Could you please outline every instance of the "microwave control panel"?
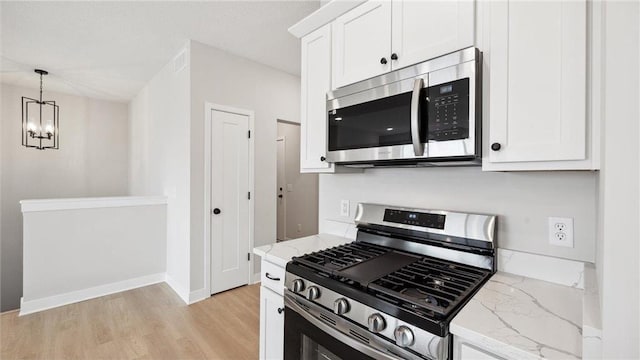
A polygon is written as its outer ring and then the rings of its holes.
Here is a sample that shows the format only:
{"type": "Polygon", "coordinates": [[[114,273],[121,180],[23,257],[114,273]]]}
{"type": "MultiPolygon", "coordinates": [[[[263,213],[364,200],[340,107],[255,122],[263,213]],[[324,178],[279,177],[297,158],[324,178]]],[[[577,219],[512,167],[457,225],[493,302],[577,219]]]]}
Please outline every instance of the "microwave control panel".
{"type": "Polygon", "coordinates": [[[428,140],[437,141],[443,141],[465,139],[469,137],[469,78],[462,79],[429,87],[427,90],[428,108],[428,140]]]}

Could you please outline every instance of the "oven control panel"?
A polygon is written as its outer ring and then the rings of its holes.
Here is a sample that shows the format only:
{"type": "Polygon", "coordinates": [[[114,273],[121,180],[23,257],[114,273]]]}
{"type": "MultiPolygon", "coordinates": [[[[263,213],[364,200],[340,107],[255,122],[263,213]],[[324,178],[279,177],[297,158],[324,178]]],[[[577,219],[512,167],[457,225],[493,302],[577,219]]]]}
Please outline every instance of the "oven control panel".
{"type": "Polygon", "coordinates": [[[388,222],[424,227],[443,230],[445,225],[446,215],[440,214],[424,213],[404,210],[390,209],[385,209],[383,221],[388,222]]]}
{"type": "Polygon", "coordinates": [[[469,137],[469,90],[470,83],[469,78],[462,79],[429,87],[427,91],[429,104],[428,107],[428,140],[437,141],[443,141],[465,139],[469,137]]]}

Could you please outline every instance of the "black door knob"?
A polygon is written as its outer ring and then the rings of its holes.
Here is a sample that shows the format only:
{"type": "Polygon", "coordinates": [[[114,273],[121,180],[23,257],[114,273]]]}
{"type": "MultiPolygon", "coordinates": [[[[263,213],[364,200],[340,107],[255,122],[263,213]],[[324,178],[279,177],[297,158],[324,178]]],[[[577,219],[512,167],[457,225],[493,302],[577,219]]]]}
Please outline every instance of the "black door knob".
{"type": "Polygon", "coordinates": [[[277,310],[279,314],[282,314],[284,312],[284,308],[278,308],[277,310]]]}
{"type": "Polygon", "coordinates": [[[384,65],[387,64],[387,59],[383,57],[383,58],[380,59],[380,63],[384,65]]]}
{"type": "Polygon", "coordinates": [[[213,210],[213,214],[217,215],[221,213],[221,210],[218,208],[214,208],[213,210]]]}
{"type": "Polygon", "coordinates": [[[283,196],[284,195],[280,194],[279,193],[278,198],[283,198],[283,196]]]}
{"type": "Polygon", "coordinates": [[[397,60],[398,58],[397,54],[396,53],[392,53],[391,56],[391,60],[397,60]]]}
{"type": "Polygon", "coordinates": [[[323,156],[321,156],[320,159],[320,161],[324,161],[327,159],[323,156]]]}
{"type": "Polygon", "coordinates": [[[499,151],[501,148],[501,144],[496,142],[491,145],[491,149],[494,151],[499,151]]]}

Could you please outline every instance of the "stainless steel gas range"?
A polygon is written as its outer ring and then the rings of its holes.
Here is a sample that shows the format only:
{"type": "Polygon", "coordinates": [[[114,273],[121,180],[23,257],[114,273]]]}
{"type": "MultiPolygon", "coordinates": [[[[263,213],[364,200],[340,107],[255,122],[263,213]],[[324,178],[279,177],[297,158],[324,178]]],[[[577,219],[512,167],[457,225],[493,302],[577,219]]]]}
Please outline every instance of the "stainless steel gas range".
{"type": "Polygon", "coordinates": [[[355,220],[358,230],[356,241],[351,243],[295,258],[286,265],[285,288],[285,359],[448,359],[452,357],[452,339],[449,333],[449,323],[460,309],[496,270],[495,216],[444,211],[426,210],[371,204],[358,204],[355,220]]]}

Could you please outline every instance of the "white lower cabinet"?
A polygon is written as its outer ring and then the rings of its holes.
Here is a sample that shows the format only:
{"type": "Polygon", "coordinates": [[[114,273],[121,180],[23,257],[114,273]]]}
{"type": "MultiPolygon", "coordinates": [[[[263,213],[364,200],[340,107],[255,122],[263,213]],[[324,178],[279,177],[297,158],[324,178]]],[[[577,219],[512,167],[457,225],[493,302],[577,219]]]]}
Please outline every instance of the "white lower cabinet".
{"type": "Polygon", "coordinates": [[[453,356],[453,360],[506,360],[504,358],[478,346],[470,343],[463,339],[457,336],[454,336],[453,356]]]}
{"type": "Polygon", "coordinates": [[[260,359],[279,360],[283,359],[284,351],[284,299],[281,291],[276,292],[275,290],[283,290],[284,276],[284,268],[264,260],[263,259],[261,268],[262,274],[262,285],[260,289],[260,336],[259,353],[260,359]],[[274,289],[277,285],[278,289],[274,289]]]}

